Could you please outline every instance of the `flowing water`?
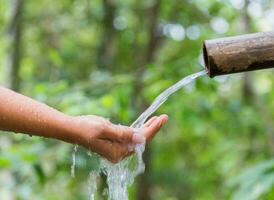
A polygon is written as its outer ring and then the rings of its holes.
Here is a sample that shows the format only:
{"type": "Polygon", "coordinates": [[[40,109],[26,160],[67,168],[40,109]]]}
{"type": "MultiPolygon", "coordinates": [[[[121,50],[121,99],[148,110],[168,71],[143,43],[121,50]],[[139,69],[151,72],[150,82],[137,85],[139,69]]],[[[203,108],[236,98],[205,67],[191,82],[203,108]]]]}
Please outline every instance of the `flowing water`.
{"type": "MultiPolygon", "coordinates": [[[[128,200],[127,188],[133,183],[135,177],[139,174],[143,172],[145,168],[142,158],[143,153],[145,148],[145,144],[140,144],[135,146],[135,155],[125,159],[117,164],[113,164],[102,158],[100,166],[100,171],[104,173],[107,177],[108,191],[108,200],[128,200]]],[[[153,102],[133,123],[131,127],[136,129],[141,128],[146,121],[168,98],[171,95],[180,89],[184,86],[192,82],[197,78],[207,74],[206,69],[197,73],[195,73],[184,78],[179,81],[161,93],[153,102]]],[[[92,180],[89,181],[91,190],[90,191],[90,196],[92,200],[94,199],[96,190],[96,179],[94,174],[98,174],[98,172],[92,172],[92,180]]],[[[72,166],[75,166],[75,150],[74,153],[74,162],[72,166]]],[[[74,176],[74,170],[72,174],[74,176]]]]}
{"type": "Polygon", "coordinates": [[[76,154],[78,147],[76,144],[73,149],[72,155],[72,159],[71,172],[71,177],[73,177],[74,179],[75,175],[76,161],[76,154]]]}

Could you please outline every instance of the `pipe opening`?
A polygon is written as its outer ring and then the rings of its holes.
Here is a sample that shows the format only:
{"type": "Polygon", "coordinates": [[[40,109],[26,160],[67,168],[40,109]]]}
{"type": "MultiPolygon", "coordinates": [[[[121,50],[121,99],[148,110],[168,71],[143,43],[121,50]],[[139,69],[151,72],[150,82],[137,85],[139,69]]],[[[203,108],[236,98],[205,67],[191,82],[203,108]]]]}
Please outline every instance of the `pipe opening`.
{"type": "Polygon", "coordinates": [[[210,75],[210,68],[208,55],[205,42],[203,42],[203,57],[205,65],[205,67],[207,70],[209,77],[210,75]]]}

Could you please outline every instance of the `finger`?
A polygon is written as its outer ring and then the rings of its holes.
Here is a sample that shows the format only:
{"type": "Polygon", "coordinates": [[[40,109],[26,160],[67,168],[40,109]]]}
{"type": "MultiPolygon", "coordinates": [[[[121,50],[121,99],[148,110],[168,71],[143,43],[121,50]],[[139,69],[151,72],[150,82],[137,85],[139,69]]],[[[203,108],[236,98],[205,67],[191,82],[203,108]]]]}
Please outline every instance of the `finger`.
{"type": "Polygon", "coordinates": [[[169,119],[168,115],[164,114],[163,114],[161,115],[160,116],[160,117],[162,121],[162,125],[166,124],[168,121],[168,117],[169,119]]]}
{"type": "Polygon", "coordinates": [[[144,124],[144,127],[148,127],[159,117],[155,116],[151,118],[144,124]]]}
{"type": "Polygon", "coordinates": [[[102,135],[101,139],[106,139],[110,140],[114,142],[127,143],[132,143],[133,138],[133,134],[134,132],[132,128],[125,126],[112,124],[110,125],[109,125],[102,135]]]}
{"type": "Polygon", "coordinates": [[[150,141],[160,129],[163,125],[167,123],[168,119],[168,116],[166,115],[162,115],[160,116],[155,120],[154,121],[149,127],[144,127],[143,129],[143,133],[147,141],[150,141]]]}

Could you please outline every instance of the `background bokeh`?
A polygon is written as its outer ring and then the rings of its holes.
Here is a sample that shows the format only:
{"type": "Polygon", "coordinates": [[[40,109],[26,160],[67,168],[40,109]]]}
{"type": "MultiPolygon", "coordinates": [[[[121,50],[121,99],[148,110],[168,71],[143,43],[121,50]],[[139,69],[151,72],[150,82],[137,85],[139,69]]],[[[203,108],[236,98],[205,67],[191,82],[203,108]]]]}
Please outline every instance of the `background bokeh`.
{"type": "MultiPolygon", "coordinates": [[[[72,115],[95,114],[103,116],[116,123],[130,125],[160,92],[183,77],[202,69],[201,45],[203,40],[252,32],[274,30],[274,0],[268,0],[164,0],[0,0],[0,83],[26,95],[48,104],[61,111],[72,115]]],[[[256,72],[211,78],[203,77],[174,95],[156,113],[167,113],[170,117],[168,125],[164,127],[145,152],[146,170],[135,182],[129,191],[130,200],[213,200],[228,199],[243,200],[262,199],[269,200],[274,199],[274,92],[274,74],[272,69],[256,72]]],[[[88,200],[88,181],[89,173],[98,163],[96,158],[89,157],[83,148],[77,152],[77,169],[75,178],[70,178],[71,153],[74,146],[58,141],[8,133],[0,131],[0,200],[88,200]]],[[[107,199],[101,194],[105,186],[105,176],[98,180],[98,193],[96,199],[107,199]]]]}

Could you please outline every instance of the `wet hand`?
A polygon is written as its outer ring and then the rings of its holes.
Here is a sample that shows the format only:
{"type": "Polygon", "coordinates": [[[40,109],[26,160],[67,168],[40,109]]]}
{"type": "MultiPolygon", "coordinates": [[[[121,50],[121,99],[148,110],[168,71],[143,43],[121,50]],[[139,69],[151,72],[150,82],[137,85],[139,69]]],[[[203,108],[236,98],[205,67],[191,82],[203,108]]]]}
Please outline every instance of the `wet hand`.
{"type": "Polygon", "coordinates": [[[133,153],[133,146],[137,144],[147,142],[151,140],[160,129],[168,120],[168,115],[162,115],[158,117],[153,117],[144,124],[144,126],[138,129],[134,129],[130,127],[119,125],[113,124],[108,120],[104,118],[96,116],[90,115],[88,116],[84,116],[74,117],[74,125],[76,131],[77,143],[92,151],[97,153],[112,162],[116,163],[133,153]]]}

